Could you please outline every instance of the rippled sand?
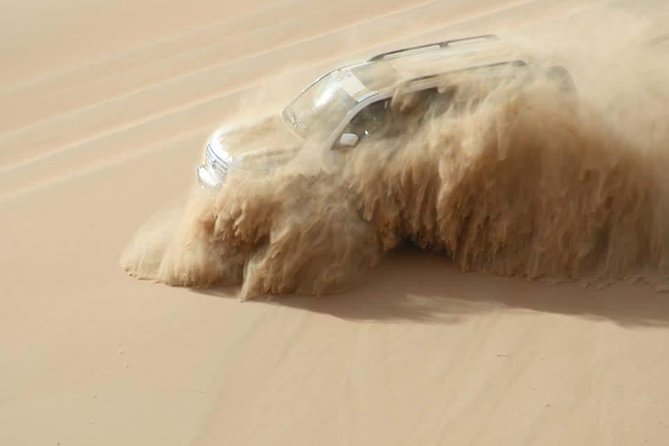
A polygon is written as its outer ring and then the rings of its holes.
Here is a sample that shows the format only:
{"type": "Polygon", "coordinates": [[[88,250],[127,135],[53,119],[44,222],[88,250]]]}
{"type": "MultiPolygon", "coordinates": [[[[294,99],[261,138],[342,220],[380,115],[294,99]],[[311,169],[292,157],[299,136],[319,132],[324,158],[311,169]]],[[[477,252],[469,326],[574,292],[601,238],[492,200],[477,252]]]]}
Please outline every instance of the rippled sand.
{"type": "MultiPolygon", "coordinates": [[[[662,287],[665,264],[667,112],[667,7],[661,2],[446,1],[292,2],[190,2],[181,4],[142,0],[131,5],[53,2],[5,3],[0,21],[0,253],[0,443],[21,445],[212,444],[664,444],[668,432],[669,300],[649,286],[620,280],[602,290],[571,282],[552,285],[498,274],[581,279],[574,271],[589,271],[589,278],[650,277],[662,287]],[[496,32],[541,56],[557,60],[572,70],[584,107],[572,115],[540,94],[506,100],[455,126],[434,125],[405,149],[408,161],[370,170],[373,147],[322,193],[336,195],[344,187],[348,195],[320,227],[303,195],[277,201],[277,184],[289,194],[314,178],[295,177],[251,190],[288,216],[277,255],[314,266],[305,277],[317,280],[323,262],[335,260],[326,278],[346,277],[352,265],[356,282],[343,293],[314,298],[289,296],[240,302],[237,287],[218,287],[198,291],[133,280],[117,265],[120,254],[147,219],[155,225],[142,246],[163,246],[190,195],[204,140],[221,123],[251,119],[281,106],[322,71],[398,46],[485,32],[496,32]],[[405,188],[408,175],[457,180],[439,194],[447,214],[431,220],[425,207],[406,207],[425,191],[405,188]],[[296,216],[313,223],[324,240],[343,239],[353,244],[320,245],[313,257],[295,256],[296,216]],[[405,245],[380,255],[402,238],[452,254],[454,260],[405,245]],[[379,184],[396,184],[383,208],[369,200],[379,184]],[[467,161],[444,163],[461,155],[461,135],[470,135],[467,161]],[[527,227],[536,228],[538,219],[542,243],[528,243],[527,227]],[[484,224],[490,215],[505,216],[498,225],[484,224]],[[399,220],[386,211],[394,206],[405,212],[399,220]],[[452,209],[469,210],[467,221],[452,209]]],[[[272,286],[277,264],[258,258],[257,280],[242,289],[246,296],[305,288],[272,286]]],[[[220,198],[216,204],[190,214],[220,220],[213,238],[225,241],[226,220],[242,200],[220,198]]],[[[204,258],[175,257],[173,282],[204,258]]]]}

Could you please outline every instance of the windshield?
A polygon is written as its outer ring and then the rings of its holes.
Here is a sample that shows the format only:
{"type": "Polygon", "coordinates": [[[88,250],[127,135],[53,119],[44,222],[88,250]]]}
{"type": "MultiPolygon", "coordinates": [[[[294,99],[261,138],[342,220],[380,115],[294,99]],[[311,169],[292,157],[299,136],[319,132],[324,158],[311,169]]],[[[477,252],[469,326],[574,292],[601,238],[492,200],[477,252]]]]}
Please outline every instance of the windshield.
{"type": "Polygon", "coordinates": [[[354,108],[358,101],[364,99],[364,95],[369,93],[366,87],[347,69],[334,71],[324,76],[309,87],[288,106],[282,113],[283,120],[303,136],[318,130],[330,131],[342,121],[348,111],[354,108]]]}

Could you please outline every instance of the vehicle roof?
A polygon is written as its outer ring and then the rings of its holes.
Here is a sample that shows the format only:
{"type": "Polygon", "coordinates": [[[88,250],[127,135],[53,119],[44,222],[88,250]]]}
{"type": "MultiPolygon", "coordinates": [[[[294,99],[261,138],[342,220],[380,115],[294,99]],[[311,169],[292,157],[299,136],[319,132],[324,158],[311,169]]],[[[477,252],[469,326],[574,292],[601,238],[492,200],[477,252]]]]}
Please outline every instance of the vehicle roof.
{"type": "Polygon", "coordinates": [[[427,78],[450,72],[489,65],[497,65],[517,60],[517,54],[511,46],[491,34],[452,41],[440,42],[397,50],[375,56],[364,62],[341,68],[353,75],[343,78],[342,87],[359,102],[372,96],[388,94],[401,83],[427,78]]]}

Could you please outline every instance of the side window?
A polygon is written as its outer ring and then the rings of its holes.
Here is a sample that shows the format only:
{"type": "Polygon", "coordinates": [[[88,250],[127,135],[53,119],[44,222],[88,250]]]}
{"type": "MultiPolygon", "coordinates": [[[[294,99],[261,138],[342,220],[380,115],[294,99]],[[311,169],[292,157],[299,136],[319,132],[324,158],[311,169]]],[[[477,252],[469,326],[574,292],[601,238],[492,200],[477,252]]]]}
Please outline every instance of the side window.
{"type": "Polygon", "coordinates": [[[391,111],[391,99],[386,99],[370,104],[354,116],[344,129],[335,143],[333,148],[350,148],[354,147],[362,140],[371,137],[377,136],[382,134],[389,124],[389,118],[391,111]]]}
{"type": "Polygon", "coordinates": [[[354,133],[361,139],[374,136],[380,133],[387,124],[390,112],[390,99],[386,99],[371,104],[357,114],[350,122],[345,129],[343,133],[354,133]]]}
{"type": "Polygon", "coordinates": [[[402,125],[403,129],[415,129],[423,123],[447,112],[452,106],[456,90],[455,85],[442,88],[434,87],[416,92],[410,93],[404,97],[398,97],[396,105],[400,110],[402,125]]]}
{"type": "Polygon", "coordinates": [[[425,117],[431,107],[437,92],[434,88],[410,92],[400,95],[396,95],[393,100],[393,108],[396,110],[395,115],[400,127],[405,131],[409,131],[418,127],[425,117]]]}
{"type": "Polygon", "coordinates": [[[456,86],[448,86],[442,90],[434,89],[431,99],[428,116],[431,118],[441,115],[448,111],[453,106],[453,102],[456,92],[456,86]]]}
{"type": "Polygon", "coordinates": [[[344,129],[335,143],[333,148],[348,148],[355,147],[360,141],[370,138],[382,138],[398,136],[405,132],[418,128],[425,119],[444,112],[449,107],[453,94],[452,90],[441,94],[435,87],[424,90],[400,95],[373,103],[356,114],[344,129]]]}

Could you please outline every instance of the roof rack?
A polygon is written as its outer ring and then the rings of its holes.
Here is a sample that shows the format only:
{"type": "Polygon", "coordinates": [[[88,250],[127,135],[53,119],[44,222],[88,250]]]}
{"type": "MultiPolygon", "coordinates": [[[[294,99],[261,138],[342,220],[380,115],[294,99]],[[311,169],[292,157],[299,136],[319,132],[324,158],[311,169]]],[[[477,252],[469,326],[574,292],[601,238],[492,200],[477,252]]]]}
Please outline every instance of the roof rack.
{"type": "Polygon", "coordinates": [[[382,53],[374,56],[367,61],[370,62],[382,60],[398,56],[406,52],[413,52],[419,50],[427,50],[431,48],[438,49],[443,49],[454,44],[484,39],[493,40],[499,39],[495,34],[485,34],[470,37],[454,39],[451,40],[426,44],[416,46],[382,53]]]}
{"type": "Polygon", "coordinates": [[[478,65],[460,69],[458,69],[448,72],[439,73],[421,76],[406,81],[410,84],[427,80],[440,77],[440,76],[460,73],[484,69],[493,69],[499,67],[511,66],[514,67],[526,67],[528,63],[523,60],[519,59],[511,60],[486,64],[478,65]]]}

